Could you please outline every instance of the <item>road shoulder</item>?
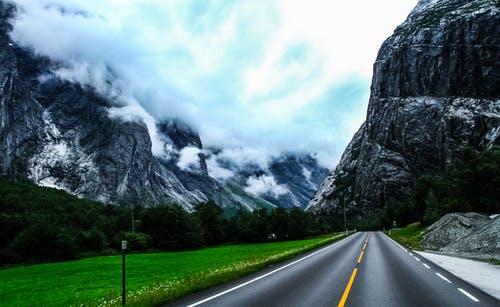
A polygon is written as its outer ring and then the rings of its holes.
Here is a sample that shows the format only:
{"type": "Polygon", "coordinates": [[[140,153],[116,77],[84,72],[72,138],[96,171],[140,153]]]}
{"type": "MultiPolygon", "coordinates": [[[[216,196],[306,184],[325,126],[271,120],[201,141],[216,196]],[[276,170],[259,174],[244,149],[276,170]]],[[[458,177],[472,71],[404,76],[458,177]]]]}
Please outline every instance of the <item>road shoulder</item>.
{"type": "Polygon", "coordinates": [[[445,269],[451,273],[475,286],[498,299],[500,299],[500,266],[478,261],[426,252],[420,252],[414,251],[417,253],[445,269]]]}

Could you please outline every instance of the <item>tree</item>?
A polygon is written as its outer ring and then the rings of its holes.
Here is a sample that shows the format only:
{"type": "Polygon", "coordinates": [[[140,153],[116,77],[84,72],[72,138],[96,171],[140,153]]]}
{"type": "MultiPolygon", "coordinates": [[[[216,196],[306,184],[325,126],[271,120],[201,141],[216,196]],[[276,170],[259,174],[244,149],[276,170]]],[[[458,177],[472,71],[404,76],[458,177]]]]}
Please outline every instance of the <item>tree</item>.
{"type": "Polygon", "coordinates": [[[270,231],[275,234],[278,240],[284,240],[288,239],[289,235],[290,216],[288,211],[282,207],[278,207],[270,213],[270,217],[269,217],[271,225],[270,226],[270,231]]]}
{"type": "Polygon", "coordinates": [[[78,246],[74,236],[70,234],[64,229],[50,223],[50,221],[45,220],[41,220],[38,222],[28,227],[15,238],[11,245],[12,250],[19,255],[20,255],[23,260],[36,261],[58,261],[74,259],[77,255],[78,246]]]}
{"type": "Polygon", "coordinates": [[[428,225],[432,224],[436,221],[441,217],[443,213],[443,209],[439,207],[439,203],[435,195],[432,190],[430,190],[425,201],[426,209],[425,214],[423,218],[423,222],[428,225]]]}
{"type": "Polygon", "coordinates": [[[143,211],[141,218],[143,231],[151,237],[151,245],[162,250],[168,250],[191,249],[200,247],[203,243],[203,231],[198,218],[194,215],[190,214],[178,205],[168,205],[149,208],[143,211]]]}
{"type": "Polygon", "coordinates": [[[213,245],[221,243],[225,240],[224,228],[224,224],[225,220],[223,214],[223,210],[212,201],[210,201],[197,205],[195,213],[197,218],[200,222],[203,232],[204,243],[207,245],[213,245]]]}

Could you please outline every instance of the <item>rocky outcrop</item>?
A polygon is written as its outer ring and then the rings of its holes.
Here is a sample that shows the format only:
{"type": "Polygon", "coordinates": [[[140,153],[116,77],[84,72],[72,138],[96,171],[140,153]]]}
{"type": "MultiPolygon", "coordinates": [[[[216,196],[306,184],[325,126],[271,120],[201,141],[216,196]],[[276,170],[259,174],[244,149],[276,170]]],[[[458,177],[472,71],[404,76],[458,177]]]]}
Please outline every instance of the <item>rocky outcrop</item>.
{"type": "Polygon", "coordinates": [[[314,211],[335,210],[343,200],[349,210],[360,214],[383,206],[389,199],[403,199],[411,194],[415,179],[422,173],[441,171],[447,162],[451,161],[459,148],[466,144],[482,149],[500,144],[500,10],[498,1],[486,0],[421,0],[405,21],[383,44],[376,59],[366,120],[348,146],[335,170],[331,172],[309,204],[308,209],[314,211]]]}
{"type": "Polygon", "coordinates": [[[463,256],[469,256],[489,259],[492,258],[500,259],[500,215],[492,218],[487,216],[471,212],[472,213],[451,213],[444,216],[439,220],[430,226],[422,239],[422,246],[427,249],[434,250],[450,254],[455,254],[463,256]]]}
{"type": "Polygon", "coordinates": [[[41,106],[37,103],[29,89],[29,87],[23,80],[17,68],[18,63],[16,55],[16,47],[7,34],[11,27],[7,20],[15,10],[13,6],[0,2],[0,105],[0,172],[3,174],[15,174],[26,169],[26,159],[24,154],[33,154],[36,147],[40,142],[41,132],[38,128],[43,125],[42,110],[41,106]]]}

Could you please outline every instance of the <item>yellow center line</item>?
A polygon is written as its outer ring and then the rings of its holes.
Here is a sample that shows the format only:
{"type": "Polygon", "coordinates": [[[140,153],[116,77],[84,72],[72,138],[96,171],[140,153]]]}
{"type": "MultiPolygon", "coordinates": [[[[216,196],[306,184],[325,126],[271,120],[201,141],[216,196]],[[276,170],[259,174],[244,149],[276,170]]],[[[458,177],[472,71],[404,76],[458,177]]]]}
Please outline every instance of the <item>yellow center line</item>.
{"type": "Polygon", "coordinates": [[[340,301],[338,305],[338,307],[342,307],[344,306],[346,302],[351,288],[355,278],[357,272],[357,268],[354,268],[354,269],[351,276],[346,288],[340,301]]]}
{"type": "Polygon", "coordinates": [[[368,241],[370,234],[371,233],[369,233],[364,243],[363,248],[358,258],[356,267],[354,269],[352,273],[348,283],[345,289],[341,299],[338,305],[338,307],[343,307],[345,304],[349,295],[352,286],[356,275],[358,270],[357,266],[359,265],[362,259],[367,246],[368,241]]]}
{"type": "Polygon", "coordinates": [[[364,253],[364,251],[361,251],[360,255],[357,262],[359,264],[360,263],[364,253]]]}

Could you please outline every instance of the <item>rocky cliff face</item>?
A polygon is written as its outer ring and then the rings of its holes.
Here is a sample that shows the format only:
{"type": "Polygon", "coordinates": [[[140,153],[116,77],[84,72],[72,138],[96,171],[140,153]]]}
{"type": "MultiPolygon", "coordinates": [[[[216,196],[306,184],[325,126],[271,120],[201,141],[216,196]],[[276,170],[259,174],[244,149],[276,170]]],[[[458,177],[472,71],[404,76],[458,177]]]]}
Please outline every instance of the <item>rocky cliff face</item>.
{"type": "MultiPolygon", "coordinates": [[[[230,213],[240,209],[249,210],[274,207],[281,204],[277,199],[261,197],[236,180],[218,180],[210,176],[207,168],[206,151],[198,134],[186,124],[176,119],[164,120],[148,119],[123,116],[131,106],[111,95],[107,95],[93,87],[74,83],[59,77],[56,71],[65,65],[36,55],[18,46],[7,34],[11,29],[9,21],[16,9],[13,5],[0,1],[0,174],[12,177],[27,177],[39,185],[58,188],[81,197],[109,203],[129,205],[150,205],[176,203],[190,211],[197,203],[212,199],[230,213]]],[[[315,191],[308,182],[300,180],[294,182],[284,174],[291,171],[285,166],[280,173],[284,176],[280,182],[297,186],[288,197],[295,197],[296,192],[301,204],[305,204],[315,191]]],[[[318,165],[314,159],[308,162],[317,184],[322,180],[317,173],[318,165]]],[[[113,84],[115,77],[111,71],[106,71],[106,83],[113,84]]]]}
{"type": "Polygon", "coordinates": [[[389,199],[402,199],[410,195],[415,179],[423,173],[441,170],[447,162],[451,161],[459,147],[468,144],[480,149],[500,144],[500,18],[498,1],[486,0],[421,0],[403,24],[383,43],[376,60],[366,121],[352,139],[335,170],[331,172],[307,207],[312,211],[335,210],[344,200],[349,211],[363,212],[382,207],[389,199]]]}

